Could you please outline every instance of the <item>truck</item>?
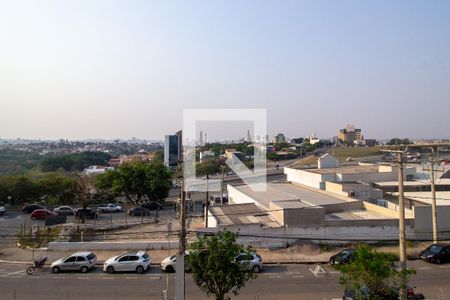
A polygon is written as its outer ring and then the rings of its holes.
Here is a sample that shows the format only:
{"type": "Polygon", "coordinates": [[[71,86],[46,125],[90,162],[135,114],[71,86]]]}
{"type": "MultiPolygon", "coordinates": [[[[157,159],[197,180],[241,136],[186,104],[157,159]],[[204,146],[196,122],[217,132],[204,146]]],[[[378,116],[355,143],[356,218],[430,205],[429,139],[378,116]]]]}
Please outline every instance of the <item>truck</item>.
{"type": "Polygon", "coordinates": [[[122,211],[122,207],[118,205],[110,203],[106,204],[102,204],[98,206],[97,211],[101,213],[110,212],[118,212],[122,211]]]}

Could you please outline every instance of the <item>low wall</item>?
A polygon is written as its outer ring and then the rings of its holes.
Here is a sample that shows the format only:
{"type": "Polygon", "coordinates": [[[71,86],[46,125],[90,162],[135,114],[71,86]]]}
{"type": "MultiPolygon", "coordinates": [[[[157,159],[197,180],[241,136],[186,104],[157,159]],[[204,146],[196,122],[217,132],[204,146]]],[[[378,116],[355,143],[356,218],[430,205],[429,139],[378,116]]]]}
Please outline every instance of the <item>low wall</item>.
{"type": "Polygon", "coordinates": [[[72,251],[101,250],[162,250],[169,249],[178,249],[179,245],[178,240],[174,240],[169,243],[169,241],[136,241],[132,242],[128,241],[120,242],[50,242],[48,246],[48,250],[72,251]]]}
{"type": "MultiPolygon", "coordinates": [[[[364,208],[369,211],[371,211],[388,216],[394,218],[399,218],[399,212],[391,209],[387,208],[374,204],[368,202],[364,202],[364,208]]],[[[414,215],[413,211],[409,209],[405,209],[405,218],[413,219],[414,215]]]]}
{"type": "Polygon", "coordinates": [[[351,199],[352,201],[342,203],[330,204],[323,205],[326,214],[355,210],[360,210],[364,208],[363,205],[363,201],[355,199],[351,199]]]}

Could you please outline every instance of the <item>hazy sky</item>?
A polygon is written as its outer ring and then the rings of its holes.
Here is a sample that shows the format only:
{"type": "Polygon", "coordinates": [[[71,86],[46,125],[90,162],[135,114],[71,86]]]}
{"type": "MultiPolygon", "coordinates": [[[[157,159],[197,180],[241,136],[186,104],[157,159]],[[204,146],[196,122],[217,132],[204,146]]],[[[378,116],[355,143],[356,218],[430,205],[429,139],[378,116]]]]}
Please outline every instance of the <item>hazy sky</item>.
{"type": "MultiPolygon", "coordinates": [[[[319,137],[335,136],[338,129],[352,122],[367,138],[392,137],[450,137],[450,1],[229,1],[22,1],[0,0],[0,138],[117,138],[136,137],[162,139],[164,134],[175,132],[182,126],[182,112],[184,108],[267,108],[269,135],[282,132],[291,137],[307,135],[314,131],[319,137]]],[[[242,137],[248,129],[243,128],[242,137]]]]}

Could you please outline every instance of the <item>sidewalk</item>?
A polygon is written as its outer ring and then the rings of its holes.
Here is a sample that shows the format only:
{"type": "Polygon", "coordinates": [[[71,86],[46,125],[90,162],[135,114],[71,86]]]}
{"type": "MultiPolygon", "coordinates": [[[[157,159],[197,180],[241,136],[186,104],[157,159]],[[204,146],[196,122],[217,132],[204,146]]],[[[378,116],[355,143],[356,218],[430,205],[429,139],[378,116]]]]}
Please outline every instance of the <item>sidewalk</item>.
{"type": "MultiPolygon", "coordinates": [[[[327,263],[330,257],[346,247],[337,247],[325,252],[319,245],[309,244],[303,244],[305,245],[296,246],[285,249],[257,249],[258,254],[263,258],[263,262],[267,264],[318,263],[327,263]]],[[[31,263],[33,259],[43,256],[47,256],[50,263],[62,257],[66,257],[76,251],[51,251],[44,249],[37,249],[33,251],[28,249],[22,249],[12,245],[0,249],[0,263],[31,263]]],[[[148,252],[152,258],[152,264],[159,264],[169,254],[169,250],[149,250],[148,252]]],[[[126,252],[125,251],[94,251],[100,263],[113,256],[126,252]]],[[[416,259],[420,250],[424,249],[429,244],[419,244],[414,247],[408,248],[407,253],[409,259],[416,259]]],[[[379,246],[376,250],[398,254],[398,247],[394,246],[379,246]]],[[[172,248],[170,255],[174,255],[178,252],[172,248]]]]}

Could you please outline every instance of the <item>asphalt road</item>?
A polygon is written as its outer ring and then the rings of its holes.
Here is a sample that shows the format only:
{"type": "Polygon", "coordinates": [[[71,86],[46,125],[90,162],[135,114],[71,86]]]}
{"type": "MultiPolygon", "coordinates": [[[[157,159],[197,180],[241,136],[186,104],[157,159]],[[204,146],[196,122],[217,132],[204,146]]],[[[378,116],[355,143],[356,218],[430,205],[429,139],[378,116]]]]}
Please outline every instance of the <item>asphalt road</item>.
{"type": "MultiPolygon", "coordinates": [[[[25,265],[0,264],[0,299],[34,300],[63,299],[77,300],[78,299],[160,299],[168,281],[169,299],[173,299],[175,275],[161,272],[157,266],[152,266],[151,270],[141,275],[133,273],[109,274],[104,273],[98,268],[86,274],[76,273],[68,273],[52,274],[48,268],[36,272],[30,276],[25,275],[25,265]]],[[[316,265],[266,265],[264,271],[258,275],[257,279],[249,283],[241,290],[240,294],[232,299],[320,299],[339,299],[342,295],[343,290],[339,284],[339,273],[327,265],[321,265],[325,273],[312,273],[316,265]]],[[[441,291],[444,299],[450,299],[450,264],[438,266],[419,261],[411,261],[408,266],[416,268],[417,273],[410,282],[417,287],[416,291],[422,292],[429,299],[438,299],[441,291]]],[[[191,275],[186,274],[186,299],[208,299],[193,282],[191,275]]]]}

